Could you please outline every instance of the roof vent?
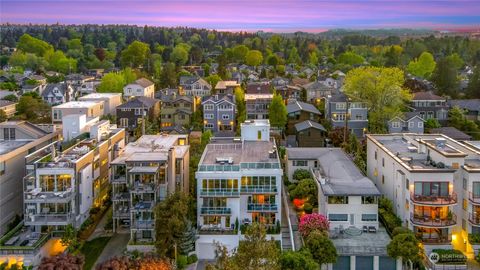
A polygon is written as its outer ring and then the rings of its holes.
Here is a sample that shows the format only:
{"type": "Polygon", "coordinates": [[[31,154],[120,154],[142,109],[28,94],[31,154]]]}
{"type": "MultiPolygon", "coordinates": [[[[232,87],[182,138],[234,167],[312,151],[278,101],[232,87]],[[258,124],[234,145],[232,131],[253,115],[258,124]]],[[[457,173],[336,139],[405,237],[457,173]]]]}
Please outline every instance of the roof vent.
{"type": "Polygon", "coordinates": [[[437,148],[444,148],[446,144],[446,139],[444,138],[438,137],[440,138],[435,138],[435,144],[437,148]]]}

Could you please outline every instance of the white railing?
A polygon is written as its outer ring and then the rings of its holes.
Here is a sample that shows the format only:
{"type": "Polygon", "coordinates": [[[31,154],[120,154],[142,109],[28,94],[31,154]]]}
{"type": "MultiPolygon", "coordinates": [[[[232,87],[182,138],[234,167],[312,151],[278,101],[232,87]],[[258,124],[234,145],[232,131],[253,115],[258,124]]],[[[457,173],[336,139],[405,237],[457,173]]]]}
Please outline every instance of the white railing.
{"type": "Polygon", "coordinates": [[[295,245],[293,233],[293,229],[291,224],[289,208],[288,201],[286,195],[284,191],[283,184],[282,187],[282,197],[284,205],[284,208],[286,212],[286,216],[287,218],[289,231],[291,244],[292,244],[292,251],[295,251],[295,245]]]}

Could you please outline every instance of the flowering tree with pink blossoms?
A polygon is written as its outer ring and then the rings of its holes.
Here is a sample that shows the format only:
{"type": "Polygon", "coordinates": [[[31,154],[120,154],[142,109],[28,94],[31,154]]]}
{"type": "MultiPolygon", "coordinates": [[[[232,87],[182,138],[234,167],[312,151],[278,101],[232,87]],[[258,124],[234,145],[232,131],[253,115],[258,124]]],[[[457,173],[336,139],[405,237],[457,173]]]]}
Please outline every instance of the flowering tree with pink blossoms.
{"type": "Polygon", "coordinates": [[[325,234],[325,236],[328,232],[329,226],[329,222],[327,218],[323,215],[317,213],[313,213],[311,214],[307,214],[301,217],[299,225],[299,230],[302,235],[302,236],[306,238],[311,232],[315,231],[319,231],[325,234]]]}

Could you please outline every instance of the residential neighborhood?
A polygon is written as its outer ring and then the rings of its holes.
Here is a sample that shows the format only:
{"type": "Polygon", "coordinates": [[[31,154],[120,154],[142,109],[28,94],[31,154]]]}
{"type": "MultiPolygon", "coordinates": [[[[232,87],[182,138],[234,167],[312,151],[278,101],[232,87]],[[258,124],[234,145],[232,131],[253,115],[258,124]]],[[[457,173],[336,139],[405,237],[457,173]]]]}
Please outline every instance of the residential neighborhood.
{"type": "MultiPolygon", "coordinates": [[[[149,269],[228,270],[232,269],[327,270],[480,269],[480,37],[478,33],[417,29],[327,30],[318,32],[218,31],[210,27],[169,27],[133,24],[60,24],[1,24],[0,91],[0,269],[88,269],[149,269]]],[[[251,18],[232,9],[231,14],[251,18]]]]}

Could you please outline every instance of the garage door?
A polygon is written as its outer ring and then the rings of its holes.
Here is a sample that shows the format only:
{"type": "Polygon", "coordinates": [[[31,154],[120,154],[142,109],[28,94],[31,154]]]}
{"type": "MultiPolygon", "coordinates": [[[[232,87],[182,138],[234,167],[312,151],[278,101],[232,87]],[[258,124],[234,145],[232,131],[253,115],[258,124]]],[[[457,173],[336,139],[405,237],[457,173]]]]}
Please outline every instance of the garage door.
{"type": "Polygon", "coordinates": [[[396,263],[395,259],[394,259],[390,257],[385,256],[381,256],[379,259],[379,269],[386,270],[396,270],[396,263]]]}
{"type": "Polygon", "coordinates": [[[356,269],[369,270],[373,270],[373,256],[356,256],[356,269]]]}
{"type": "Polygon", "coordinates": [[[341,256],[337,258],[337,262],[334,264],[333,265],[333,270],[350,270],[350,256],[341,256]]]}

